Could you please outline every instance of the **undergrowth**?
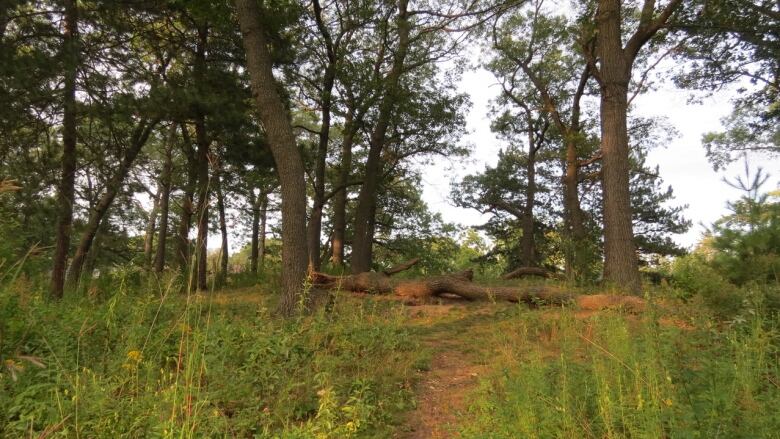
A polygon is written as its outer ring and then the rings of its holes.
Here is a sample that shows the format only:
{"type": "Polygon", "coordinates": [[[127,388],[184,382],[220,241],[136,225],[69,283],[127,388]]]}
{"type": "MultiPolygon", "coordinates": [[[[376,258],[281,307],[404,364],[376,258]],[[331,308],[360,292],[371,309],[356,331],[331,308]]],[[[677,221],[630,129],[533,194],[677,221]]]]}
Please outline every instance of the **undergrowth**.
{"type": "Polygon", "coordinates": [[[493,372],[481,382],[467,416],[460,426],[462,436],[469,438],[780,438],[780,363],[777,319],[767,316],[760,303],[746,307],[744,314],[727,323],[715,320],[705,312],[696,312],[685,320],[661,318],[653,313],[640,317],[608,312],[586,317],[565,310],[543,313],[521,310],[498,324],[500,329],[485,343],[493,353],[488,361],[493,372]]]}
{"type": "Polygon", "coordinates": [[[182,295],[176,282],[140,292],[119,283],[112,295],[51,303],[18,287],[19,281],[0,290],[0,437],[155,437],[178,438],[201,437],[381,437],[389,435],[398,414],[411,405],[410,383],[416,345],[403,324],[403,317],[396,306],[340,297],[326,310],[285,322],[270,313],[269,295],[258,287],[216,294],[182,295]]]}

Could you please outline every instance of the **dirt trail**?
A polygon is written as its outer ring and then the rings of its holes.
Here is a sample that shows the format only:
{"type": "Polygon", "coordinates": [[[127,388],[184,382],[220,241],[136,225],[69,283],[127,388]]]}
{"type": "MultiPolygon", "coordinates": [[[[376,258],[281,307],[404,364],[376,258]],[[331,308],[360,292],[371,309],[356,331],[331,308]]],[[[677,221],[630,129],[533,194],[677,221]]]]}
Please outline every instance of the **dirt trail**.
{"type": "Polygon", "coordinates": [[[468,397],[475,389],[479,379],[487,369],[479,344],[480,335],[488,331],[495,308],[458,305],[424,305],[409,308],[413,323],[420,332],[424,348],[431,352],[431,358],[426,371],[420,371],[421,376],[416,386],[417,404],[416,409],[409,413],[402,433],[396,437],[407,439],[439,439],[457,437],[454,427],[461,413],[468,409],[468,397]]]}

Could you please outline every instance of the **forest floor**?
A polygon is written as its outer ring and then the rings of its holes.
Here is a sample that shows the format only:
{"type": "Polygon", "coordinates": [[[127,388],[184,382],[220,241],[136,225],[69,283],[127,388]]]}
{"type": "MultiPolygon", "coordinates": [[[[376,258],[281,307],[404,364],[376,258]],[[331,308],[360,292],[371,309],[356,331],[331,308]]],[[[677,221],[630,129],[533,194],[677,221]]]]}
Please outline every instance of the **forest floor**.
{"type": "Polygon", "coordinates": [[[0,437],[27,437],[57,430],[59,437],[145,437],[168,431],[184,437],[379,438],[410,439],[552,437],[623,437],[629,431],[632,437],[749,437],[780,438],[780,418],[773,409],[780,403],[780,322],[754,307],[728,322],[714,318],[700,302],[663,304],[638,314],[621,309],[590,311],[569,307],[545,307],[442,299],[407,307],[391,297],[345,293],[313,313],[285,320],[273,316],[276,297],[273,284],[229,289],[184,297],[164,289],[153,295],[121,290],[107,299],[81,298],[61,303],[34,300],[23,283],[0,291],[0,331],[10,343],[0,344],[0,437]]]}
{"type": "Polygon", "coordinates": [[[416,400],[416,408],[408,414],[401,437],[409,439],[437,439],[451,437],[458,416],[468,408],[467,403],[469,394],[475,391],[479,378],[487,368],[484,359],[485,354],[474,341],[482,339],[491,330],[492,316],[495,310],[485,306],[469,306],[458,304],[442,304],[440,305],[423,305],[409,308],[410,320],[419,336],[425,353],[423,357],[428,362],[421,367],[419,380],[415,388],[416,400]]]}
{"type": "MultiPolygon", "coordinates": [[[[439,299],[438,303],[407,307],[408,321],[422,346],[421,362],[417,365],[418,379],[414,388],[416,404],[415,409],[407,414],[403,425],[395,437],[403,439],[441,439],[457,437],[465,419],[469,417],[470,404],[478,397],[480,380],[486,380],[496,372],[497,364],[491,360],[505,353],[500,331],[512,331],[512,317],[516,312],[517,305],[439,299]]],[[[560,355],[558,334],[553,330],[535,334],[531,356],[550,360],[560,355]]],[[[589,321],[603,314],[619,318],[633,326],[640,324],[638,316],[612,311],[577,310],[567,315],[582,323],[585,330],[584,337],[590,337],[594,327],[589,321]]],[[[560,309],[546,309],[528,310],[540,321],[552,326],[562,317],[560,309]]],[[[660,324],[685,329],[690,328],[679,320],[661,317],[660,324]]]]}

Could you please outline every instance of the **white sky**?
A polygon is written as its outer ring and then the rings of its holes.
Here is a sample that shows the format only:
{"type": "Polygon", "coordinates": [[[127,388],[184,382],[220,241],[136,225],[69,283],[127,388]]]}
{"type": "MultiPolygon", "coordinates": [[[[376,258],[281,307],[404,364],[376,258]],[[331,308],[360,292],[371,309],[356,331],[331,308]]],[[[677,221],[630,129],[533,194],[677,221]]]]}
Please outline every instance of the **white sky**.
{"type": "MultiPolygon", "coordinates": [[[[732,177],[741,173],[744,163],[738,163],[723,171],[715,172],[707,160],[701,138],[703,133],[720,129],[720,119],[730,113],[729,93],[704,99],[703,104],[688,104],[687,100],[691,93],[667,85],[634,99],[635,114],[646,116],[666,116],[668,120],[680,133],[667,147],[653,150],[648,157],[648,165],[659,165],[659,172],[665,184],[673,187],[677,205],[689,205],[684,215],[693,221],[693,225],[688,233],[676,236],[674,240],[687,247],[693,246],[699,239],[703,230],[702,223],[708,225],[727,212],[725,202],[738,198],[740,193],[722,181],[723,176],[732,177]]],[[[492,75],[483,69],[465,72],[459,88],[470,95],[473,104],[467,119],[469,135],[463,140],[475,145],[471,160],[433,166],[424,171],[424,199],[433,211],[441,212],[444,220],[467,226],[483,224],[487,218],[474,210],[454,207],[449,200],[450,182],[470,173],[483,170],[486,164],[494,165],[501,145],[497,138],[490,130],[488,117],[489,101],[501,91],[492,75]]],[[[751,163],[762,167],[772,175],[768,185],[776,185],[780,174],[780,161],[756,157],[751,159],[751,163]]]]}

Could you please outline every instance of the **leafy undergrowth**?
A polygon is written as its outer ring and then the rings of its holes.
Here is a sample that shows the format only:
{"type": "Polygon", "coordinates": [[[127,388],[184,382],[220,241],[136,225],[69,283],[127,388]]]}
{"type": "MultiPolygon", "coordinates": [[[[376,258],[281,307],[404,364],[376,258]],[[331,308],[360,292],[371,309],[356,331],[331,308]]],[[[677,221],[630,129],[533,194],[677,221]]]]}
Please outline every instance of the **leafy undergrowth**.
{"type": "Polygon", "coordinates": [[[49,304],[29,296],[0,292],[0,355],[4,364],[0,372],[0,436],[5,437],[332,437],[387,437],[400,421],[399,413],[411,406],[411,375],[417,346],[404,324],[400,307],[384,302],[339,297],[326,312],[285,322],[271,315],[269,295],[257,287],[186,298],[169,291],[143,296],[120,292],[103,304],[84,301],[49,304]]]}
{"type": "Polygon", "coordinates": [[[356,437],[465,438],[648,438],[673,437],[780,438],[780,389],[777,321],[757,306],[745,308],[727,323],[695,301],[638,316],[616,310],[588,312],[556,308],[529,309],[523,305],[457,302],[407,307],[393,301],[341,294],[313,315],[284,321],[272,315],[273,295],[259,286],[181,297],[172,286],[149,294],[129,292],[120,285],[110,298],[48,303],[18,288],[0,292],[0,437],[223,437],[340,438],[356,437]]]}
{"type": "Polygon", "coordinates": [[[498,320],[482,350],[490,371],[473,393],[468,413],[457,425],[462,438],[659,438],[663,437],[702,438],[780,438],[780,375],[778,351],[779,342],[776,322],[753,310],[727,324],[718,323],[702,314],[661,318],[655,315],[633,316],[614,311],[579,313],[568,310],[529,311],[518,307],[515,315],[498,320]]]}

